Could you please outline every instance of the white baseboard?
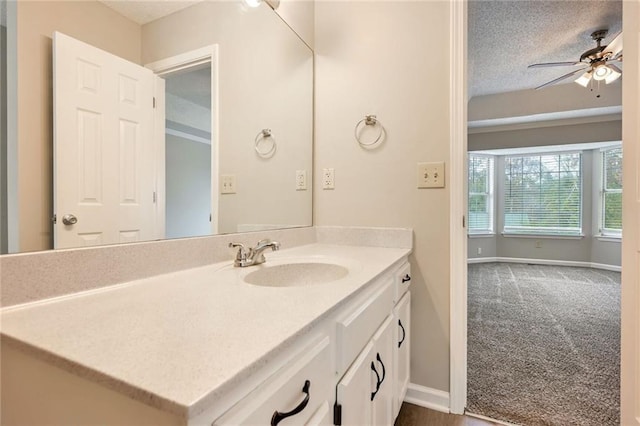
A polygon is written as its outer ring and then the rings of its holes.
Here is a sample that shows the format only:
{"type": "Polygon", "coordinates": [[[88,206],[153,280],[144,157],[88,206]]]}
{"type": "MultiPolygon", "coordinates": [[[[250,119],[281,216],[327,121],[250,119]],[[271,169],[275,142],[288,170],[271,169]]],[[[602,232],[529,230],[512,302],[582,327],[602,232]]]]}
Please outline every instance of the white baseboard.
{"type": "Polygon", "coordinates": [[[622,267],[615,265],[611,265],[591,262],[577,261],[565,261],[559,260],[537,259],[516,258],[502,257],[484,257],[482,258],[468,258],[468,264],[489,263],[493,262],[516,263],[520,263],[544,265],[564,266],[583,267],[606,270],[620,272],[622,267]]]}
{"type": "Polygon", "coordinates": [[[449,392],[447,392],[411,383],[409,383],[404,401],[412,404],[442,412],[449,413],[449,392]]]}

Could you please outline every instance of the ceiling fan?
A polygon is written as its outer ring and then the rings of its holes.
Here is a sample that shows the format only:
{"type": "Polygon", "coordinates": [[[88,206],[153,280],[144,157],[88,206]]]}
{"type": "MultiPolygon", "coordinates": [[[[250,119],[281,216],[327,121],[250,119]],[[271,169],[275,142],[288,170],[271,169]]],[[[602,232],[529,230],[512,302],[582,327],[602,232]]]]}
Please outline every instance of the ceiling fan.
{"type": "Polygon", "coordinates": [[[554,84],[571,77],[581,72],[586,71],[574,81],[586,88],[592,80],[598,81],[603,81],[607,84],[611,83],[619,78],[623,71],[612,62],[622,62],[622,33],[620,33],[606,46],[601,46],[601,41],[606,37],[608,30],[603,29],[595,31],[591,34],[592,39],[597,43],[596,47],[585,51],[577,62],[559,62],[541,63],[529,65],[528,68],[534,68],[564,66],[584,66],[535,88],[540,89],[554,84]]]}

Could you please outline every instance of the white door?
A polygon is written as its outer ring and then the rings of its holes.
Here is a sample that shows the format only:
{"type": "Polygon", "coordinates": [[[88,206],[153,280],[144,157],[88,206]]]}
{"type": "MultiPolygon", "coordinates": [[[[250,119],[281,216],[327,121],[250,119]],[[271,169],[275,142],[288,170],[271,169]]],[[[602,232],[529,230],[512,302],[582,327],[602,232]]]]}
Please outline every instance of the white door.
{"type": "Polygon", "coordinates": [[[54,228],[54,248],[77,247],[155,239],[155,164],[153,136],[154,126],[153,102],[155,77],[152,71],[57,32],[53,39],[54,119],[54,211],[57,219],[54,228]]]}

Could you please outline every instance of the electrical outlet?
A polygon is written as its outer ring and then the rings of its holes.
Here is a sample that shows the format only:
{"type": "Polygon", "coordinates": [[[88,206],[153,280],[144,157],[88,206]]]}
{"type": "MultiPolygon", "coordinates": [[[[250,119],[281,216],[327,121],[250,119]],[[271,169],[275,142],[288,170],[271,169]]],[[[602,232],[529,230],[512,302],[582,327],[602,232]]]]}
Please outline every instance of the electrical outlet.
{"type": "Polygon", "coordinates": [[[296,190],[307,190],[306,170],[296,170],[296,190]]]}
{"type": "Polygon", "coordinates": [[[220,179],[221,189],[221,193],[224,194],[235,194],[236,192],[236,176],[234,175],[221,175],[220,179]]]}
{"type": "Polygon", "coordinates": [[[323,169],[322,178],[322,185],[323,189],[334,189],[335,187],[335,180],[334,169],[332,168],[325,168],[323,169]]]}
{"type": "Polygon", "coordinates": [[[482,254],[482,249],[483,248],[479,247],[477,249],[477,254],[480,255],[482,254]]]}
{"type": "Polygon", "coordinates": [[[444,162],[433,162],[429,163],[417,163],[417,188],[443,188],[445,185],[444,162]]]}

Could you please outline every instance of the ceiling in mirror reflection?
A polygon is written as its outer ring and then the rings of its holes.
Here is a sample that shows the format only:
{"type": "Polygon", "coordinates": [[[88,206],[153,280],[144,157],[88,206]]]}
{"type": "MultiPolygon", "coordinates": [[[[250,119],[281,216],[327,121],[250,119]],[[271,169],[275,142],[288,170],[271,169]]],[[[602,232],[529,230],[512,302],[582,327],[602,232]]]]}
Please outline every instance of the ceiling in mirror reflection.
{"type": "MultiPolygon", "coordinates": [[[[29,51],[29,55],[17,53],[17,64],[11,64],[30,85],[18,85],[16,99],[8,98],[9,108],[16,108],[18,139],[6,141],[11,151],[21,155],[7,155],[5,167],[16,170],[15,180],[1,183],[15,189],[15,197],[10,194],[1,218],[8,230],[0,233],[0,240],[9,252],[35,251],[53,248],[52,214],[68,213],[53,211],[53,147],[54,143],[51,75],[52,33],[58,31],[134,63],[151,66],[207,46],[215,46],[219,55],[213,69],[200,67],[189,73],[173,73],[166,81],[166,96],[177,102],[167,102],[165,155],[176,160],[179,151],[169,149],[169,144],[181,139],[213,142],[209,148],[210,178],[207,182],[212,201],[210,214],[219,233],[228,233],[311,225],[311,189],[296,192],[295,175],[301,170],[312,176],[312,61],[313,51],[265,4],[250,10],[240,1],[214,1],[192,2],[155,1],[126,2],[120,1],[32,1],[17,3],[16,14],[18,49],[29,51]],[[269,159],[260,158],[254,151],[254,136],[265,128],[270,128],[278,139],[278,153],[269,159]],[[235,193],[221,194],[220,176],[234,176],[235,193]],[[217,87],[214,94],[204,87],[217,87]],[[209,121],[198,118],[205,115],[211,117],[209,121]]],[[[169,231],[168,224],[150,239],[209,234],[205,232],[179,235],[169,231]]],[[[158,200],[169,193],[168,181],[163,180],[157,189],[158,200]]],[[[183,182],[186,191],[191,191],[195,185],[183,182]]],[[[165,179],[166,170],[158,173],[157,179],[165,179]]],[[[184,163],[185,169],[197,169],[192,164],[184,163]]]]}
{"type": "Polygon", "coordinates": [[[191,6],[204,0],[191,1],[187,0],[165,0],[143,1],[103,0],[99,0],[100,2],[136,23],[143,25],[191,6]]]}

